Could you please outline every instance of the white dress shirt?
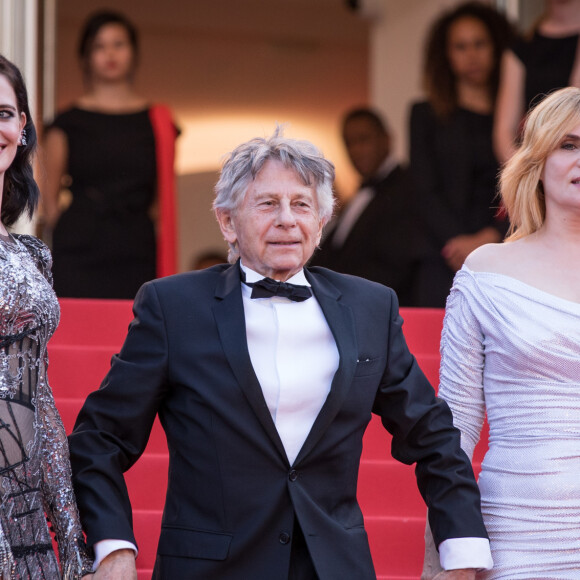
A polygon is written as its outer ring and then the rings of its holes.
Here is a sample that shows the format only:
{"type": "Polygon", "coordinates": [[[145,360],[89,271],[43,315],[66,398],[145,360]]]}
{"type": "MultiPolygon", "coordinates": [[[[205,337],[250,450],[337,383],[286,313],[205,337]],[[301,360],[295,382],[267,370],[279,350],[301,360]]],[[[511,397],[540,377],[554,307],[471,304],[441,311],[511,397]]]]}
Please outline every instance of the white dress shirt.
{"type": "MultiPolygon", "coordinates": [[[[242,283],[242,292],[247,340],[251,362],[263,392],[267,404],[285,449],[290,465],[294,462],[313,425],[328,395],[333,378],[339,363],[339,356],[335,341],[320,306],[314,296],[302,302],[296,302],[284,297],[250,299],[252,288],[242,283]]],[[[248,283],[254,282],[265,277],[242,265],[248,283]]],[[[286,282],[310,286],[302,270],[286,282]]]]}

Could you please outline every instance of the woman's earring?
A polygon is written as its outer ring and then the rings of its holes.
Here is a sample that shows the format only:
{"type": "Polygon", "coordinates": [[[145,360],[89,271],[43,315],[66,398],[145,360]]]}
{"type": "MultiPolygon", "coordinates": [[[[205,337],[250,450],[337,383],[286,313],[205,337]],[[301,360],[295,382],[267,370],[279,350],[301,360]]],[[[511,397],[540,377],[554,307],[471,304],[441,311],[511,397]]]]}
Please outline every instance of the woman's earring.
{"type": "Polygon", "coordinates": [[[26,130],[24,129],[22,129],[21,133],[20,144],[21,146],[25,146],[27,145],[26,134],[26,130]]]}

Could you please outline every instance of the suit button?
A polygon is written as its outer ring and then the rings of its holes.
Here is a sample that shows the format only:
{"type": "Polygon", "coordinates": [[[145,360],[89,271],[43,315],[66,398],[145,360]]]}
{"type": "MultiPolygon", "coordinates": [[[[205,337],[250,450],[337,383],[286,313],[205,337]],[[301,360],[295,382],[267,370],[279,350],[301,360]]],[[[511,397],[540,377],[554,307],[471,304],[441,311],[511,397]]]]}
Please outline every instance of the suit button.
{"type": "Polygon", "coordinates": [[[281,532],[279,536],[279,540],[281,544],[287,544],[289,543],[291,538],[290,534],[289,534],[285,532],[281,532]]]}
{"type": "Polygon", "coordinates": [[[295,470],[291,470],[289,474],[289,480],[292,482],[296,481],[298,478],[298,472],[295,470]]]}

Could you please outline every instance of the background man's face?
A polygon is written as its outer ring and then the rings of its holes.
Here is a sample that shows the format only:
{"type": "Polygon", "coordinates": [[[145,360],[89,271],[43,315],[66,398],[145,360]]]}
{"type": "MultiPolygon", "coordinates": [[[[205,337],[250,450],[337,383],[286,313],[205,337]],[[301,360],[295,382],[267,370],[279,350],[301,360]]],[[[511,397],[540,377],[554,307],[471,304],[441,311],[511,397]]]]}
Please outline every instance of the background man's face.
{"type": "Polygon", "coordinates": [[[346,123],[343,130],[343,138],[350,160],[355,168],[363,178],[367,178],[372,177],[390,152],[390,141],[389,136],[383,133],[370,121],[364,118],[355,118],[346,123]]]}
{"type": "Polygon", "coordinates": [[[245,196],[239,207],[233,211],[219,210],[217,216],[225,239],[230,243],[237,243],[241,259],[244,265],[261,274],[277,280],[285,281],[299,271],[310,258],[319,242],[323,224],[319,217],[319,209],[315,187],[304,184],[294,170],[285,167],[280,161],[268,160],[249,186],[245,196]]]}

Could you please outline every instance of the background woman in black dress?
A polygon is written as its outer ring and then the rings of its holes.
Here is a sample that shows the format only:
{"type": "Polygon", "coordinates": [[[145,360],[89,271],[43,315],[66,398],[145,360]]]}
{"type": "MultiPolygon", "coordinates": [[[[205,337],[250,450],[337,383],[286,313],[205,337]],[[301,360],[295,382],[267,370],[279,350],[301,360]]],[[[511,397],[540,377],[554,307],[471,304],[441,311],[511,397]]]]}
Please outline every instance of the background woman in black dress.
{"type": "MultiPolygon", "coordinates": [[[[135,92],[133,84],[138,48],[137,33],[133,25],[121,14],[101,11],[89,19],[82,34],[79,49],[87,91],[73,107],[59,114],[47,131],[45,145],[46,180],[43,190],[46,227],[52,234],[55,290],[60,297],[133,298],[140,285],[158,275],[156,228],[158,209],[158,172],[155,128],[147,100],[135,92]],[[72,198],[70,205],[62,211],[58,201],[65,175],[72,198]]],[[[173,132],[172,149],[175,132],[170,116],[165,114],[173,132]]],[[[164,231],[163,236],[175,235],[173,231],[164,231]]]]}
{"type": "Polygon", "coordinates": [[[478,2],[470,2],[459,6],[439,18],[432,27],[426,47],[424,79],[428,100],[413,105],[411,114],[410,141],[410,163],[417,196],[418,210],[423,222],[428,245],[427,255],[422,265],[419,282],[419,306],[443,307],[455,274],[469,253],[482,244],[500,241],[508,226],[496,218],[496,178],[498,166],[492,150],[493,112],[499,76],[499,59],[510,38],[511,30],[506,20],[493,9],[478,2]]]}
{"type": "Polygon", "coordinates": [[[538,22],[529,35],[516,41],[510,49],[506,50],[502,58],[500,80],[493,136],[495,154],[501,162],[507,161],[513,152],[523,118],[528,109],[551,91],[568,86],[580,87],[580,0],[546,0],[544,12],[538,22]]]}

